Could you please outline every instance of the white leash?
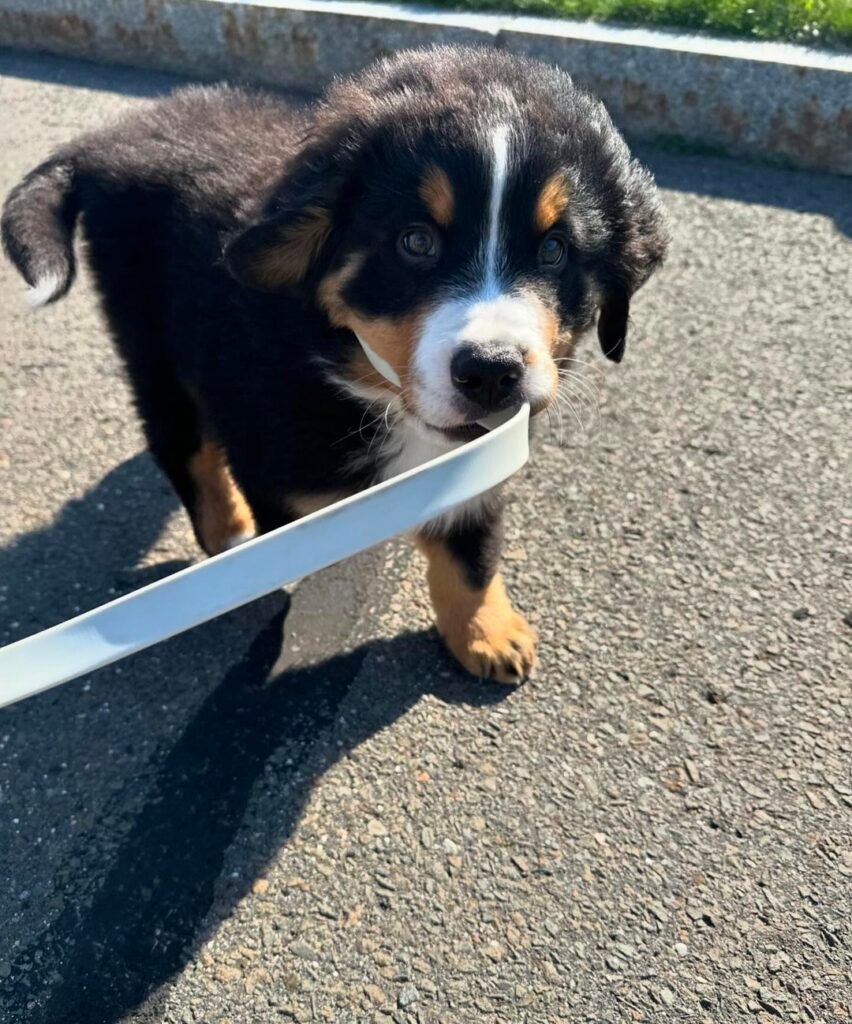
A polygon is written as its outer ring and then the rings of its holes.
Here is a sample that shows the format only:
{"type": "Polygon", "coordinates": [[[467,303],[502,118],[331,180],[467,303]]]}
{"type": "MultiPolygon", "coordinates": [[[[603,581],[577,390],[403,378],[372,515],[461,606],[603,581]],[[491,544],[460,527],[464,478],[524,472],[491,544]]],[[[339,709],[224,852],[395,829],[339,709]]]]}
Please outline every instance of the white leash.
{"type": "Polygon", "coordinates": [[[0,649],[0,708],[116,661],[263,596],[289,583],[435,518],[503,482],[527,462],[529,407],[525,406],[491,432],[429,462],[241,546],[197,564],[100,607],[0,649]]]}

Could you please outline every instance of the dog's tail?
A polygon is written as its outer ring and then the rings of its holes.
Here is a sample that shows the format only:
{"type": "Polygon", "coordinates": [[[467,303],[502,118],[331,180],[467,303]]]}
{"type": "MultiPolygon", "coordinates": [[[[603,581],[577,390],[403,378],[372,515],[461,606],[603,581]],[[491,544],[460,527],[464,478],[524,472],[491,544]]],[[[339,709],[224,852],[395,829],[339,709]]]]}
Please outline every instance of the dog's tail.
{"type": "Polygon", "coordinates": [[[0,231],[5,252],[29,286],[27,301],[34,309],[49,304],[64,296],[73,283],[75,272],[73,233],[79,210],[74,164],[69,157],[56,156],[47,161],[29,173],[9,194],[0,221],[0,231]]]}

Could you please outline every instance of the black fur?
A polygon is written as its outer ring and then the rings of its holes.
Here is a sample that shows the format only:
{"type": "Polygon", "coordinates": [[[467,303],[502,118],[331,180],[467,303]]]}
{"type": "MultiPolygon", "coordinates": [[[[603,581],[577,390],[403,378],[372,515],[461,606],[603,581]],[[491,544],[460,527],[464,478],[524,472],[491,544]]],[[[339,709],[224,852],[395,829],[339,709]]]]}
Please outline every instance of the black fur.
{"type": "Polygon", "coordinates": [[[79,210],[78,195],[73,182],[73,167],[69,161],[60,157],[46,162],[28,174],[7,198],[2,217],[2,238],[6,253],[31,287],[46,279],[54,279],[55,286],[51,301],[61,298],[72,285],[76,273],[73,246],[73,231],[79,210]]]}
{"type": "Polygon", "coordinates": [[[447,530],[443,539],[447,549],[461,568],[466,583],[474,591],[483,591],[498,570],[503,536],[503,519],[502,508],[498,505],[487,510],[478,521],[470,523],[462,523],[447,530]]]}

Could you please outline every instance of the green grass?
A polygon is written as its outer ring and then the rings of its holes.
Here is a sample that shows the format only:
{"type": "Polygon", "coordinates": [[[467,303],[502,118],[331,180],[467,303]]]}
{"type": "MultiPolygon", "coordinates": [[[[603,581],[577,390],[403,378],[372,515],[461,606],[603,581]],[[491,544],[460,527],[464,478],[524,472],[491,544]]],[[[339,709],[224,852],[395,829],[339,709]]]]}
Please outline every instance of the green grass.
{"type": "Polygon", "coordinates": [[[762,40],[780,40],[815,46],[852,50],[852,0],[434,0],[441,6],[466,9],[511,11],[515,13],[543,14],[578,19],[585,19],[629,25],[653,26],[762,40]]]}

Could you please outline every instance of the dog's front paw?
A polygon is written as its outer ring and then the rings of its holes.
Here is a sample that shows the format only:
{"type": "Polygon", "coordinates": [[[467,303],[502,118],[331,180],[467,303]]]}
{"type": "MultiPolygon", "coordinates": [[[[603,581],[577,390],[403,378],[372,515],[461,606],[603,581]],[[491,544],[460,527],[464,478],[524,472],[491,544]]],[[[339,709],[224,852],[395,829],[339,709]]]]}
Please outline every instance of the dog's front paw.
{"type": "Polygon", "coordinates": [[[493,591],[489,588],[484,601],[469,618],[445,619],[439,623],[439,630],[451,652],[467,671],[478,677],[508,684],[519,684],[529,676],[535,663],[536,633],[523,616],[514,610],[501,586],[493,591]]]}

